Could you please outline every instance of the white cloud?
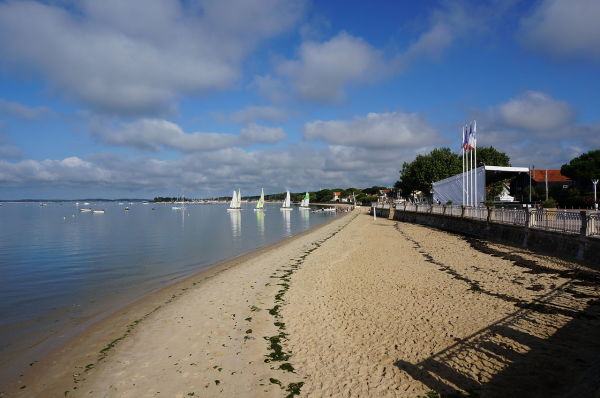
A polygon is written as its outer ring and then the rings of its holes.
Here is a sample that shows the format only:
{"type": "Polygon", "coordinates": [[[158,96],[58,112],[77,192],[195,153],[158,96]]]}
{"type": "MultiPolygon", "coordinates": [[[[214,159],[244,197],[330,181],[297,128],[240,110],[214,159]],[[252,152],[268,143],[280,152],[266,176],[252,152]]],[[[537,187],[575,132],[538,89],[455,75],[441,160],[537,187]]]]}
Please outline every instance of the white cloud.
{"type": "Polygon", "coordinates": [[[230,119],[236,123],[243,124],[247,124],[251,122],[261,121],[272,122],[281,122],[285,121],[290,117],[289,112],[284,109],[271,106],[249,106],[231,114],[230,119]]]}
{"type": "Polygon", "coordinates": [[[259,143],[275,143],[282,140],[287,136],[282,128],[269,127],[261,126],[254,124],[250,124],[249,126],[242,128],[240,137],[243,142],[248,144],[259,143]]]}
{"type": "Polygon", "coordinates": [[[119,127],[109,126],[96,127],[94,133],[100,140],[110,145],[127,146],[143,150],[158,151],[162,148],[173,149],[182,152],[212,151],[229,147],[250,145],[260,143],[275,143],[285,138],[285,133],[282,128],[265,127],[253,124],[242,129],[240,135],[225,133],[202,132],[186,133],[178,124],[162,119],[141,119],[119,127]]]}
{"type": "Polygon", "coordinates": [[[555,57],[562,57],[585,58],[600,61],[600,10],[600,2],[596,0],[545,0],[540,2],[531,16],[524,18],[521,22],[520,36],[524,45],[535,51],[555,57]]]}
{"type": "Polygon", "coordinates": [[[414,158],[415,148],[399,149],[383,149],[353,148],[333,146],[328,148],[317,149],[301,143],[286,148],[249,151],[240,148],[226,148],[203,153],[201,157],[191,155],[172,160],[167,160],[112,154],[97,154],[84,159],[73,157],[60,160],[25,160],[13,162],[0,160],[0,188],[17,188],[21,191],[34,187],[38,191],[55,192],[54,196],[64,196],[63,187],[78,188],[83,196],[101,186],[101,196],[112,197],[111,192],[127,192],[128,196],[149,196],[165,194],[179,194],[184,187],[186,195],[197,196],[208,196],[228,194],[233,187],[240,187],[244,193],[258,193],[263,186],[266,192],[281,192],[287,188],[293,191],[314,190],[327,187],[352,186],[392,185],[397,177],[402,161],[414,158]]]}
{"type": "Polygon", "coordinates": [[[315,121],[304,124],[304,137],[308,140],[321,140],[335,145],[365,147],[370,148],[407,147],[416,147],[435,144],[440,142],[440,138],[434,128],[425,121],[419,114],[392,112],[390,113],[370,113],[365,117],[357,117],[352,120],[315,121]]]}
{"type": "Polygon", "coordinates": [[[598,147],[600,132],[600,124],[586,125],[576,123],[576,116],[571,106],[566,102],[553,98],[547,94],[533,91],[527,91],[515,97],[478,115],[478,145],[487,146],[491,145],[510,156],[512,164],[516,166],[526,166],[534,163],[539,168],[558,168],[565,163],[584,152],[598,147]]]}
{"type": "Polygon", "coordinates": [[[322,43],[310,41],[304,42],[300,47],[297,60],[287,60],[278,65],[278,72],[289,79],[296,92],[303,98],[324,102],[339,101],[344,98],[344,85],[355,83],[362,83],[377,80],[385,68],[381,52],[374,48],[364,40],[344,32],[322,43]]]}
{"type": "Polygon", "coordinates": [[[46,115],[50,114],[50,110],[46,107],[32,107],[18,102],[10,101],[0,98],[0,114],[5,114],[9,115],[23,119],[31,119],[29,120],[37,119],[46,115]]]}
{"type": "Polygon", "coordinates": [[[571,106],[565,102],[557,100],[546,94],[534,91],[526,91],[520,95],[497,107],[492,110],[497,121],[501,124],[507,127],[527,130],[540,133],[547,136],[571,123],[575,117],[575,113],[571,106]]]}
{"type": "Polygon", "coordinates": [[[68,9],[55,4],[27,1],[10,1],[0,4],[0,50],[3,54],[1,62],[20,70],[25,69],[44,76],[56,91],[84,102],[95,109],[118,113],[146,114],[166,111],[180,95],[187,93],[205,93],[231,86],[239,76],[242,60],[260,41],[274,36],[294,26],[302,12],[303,2],[240,0],[182,2],[176,1],[153,1],[87,0],[71,3],[68,9]]]}

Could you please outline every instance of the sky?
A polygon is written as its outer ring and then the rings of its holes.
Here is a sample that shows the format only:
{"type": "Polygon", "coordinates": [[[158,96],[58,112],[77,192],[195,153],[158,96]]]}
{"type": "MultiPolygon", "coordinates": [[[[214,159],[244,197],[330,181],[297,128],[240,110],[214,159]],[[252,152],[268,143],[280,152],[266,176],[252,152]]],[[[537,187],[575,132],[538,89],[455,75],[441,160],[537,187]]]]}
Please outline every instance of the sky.
{"type": "Polygon", "coordinates": [[[175,196],[210,197],[229,194],[236,187],[245,195],[257,195],[263,187],[267,193],[395,184],[403,163],[436,148],[447,146],[458,152],[462,125],[477,119],[478,146],[493,146],[509,155],[512,165],[557,168],[580,154],[600,147],[600,0],[409,1],[155,0],[94,0],[0,1],[0,199],[43,198],[53,199],[175,196]]]}

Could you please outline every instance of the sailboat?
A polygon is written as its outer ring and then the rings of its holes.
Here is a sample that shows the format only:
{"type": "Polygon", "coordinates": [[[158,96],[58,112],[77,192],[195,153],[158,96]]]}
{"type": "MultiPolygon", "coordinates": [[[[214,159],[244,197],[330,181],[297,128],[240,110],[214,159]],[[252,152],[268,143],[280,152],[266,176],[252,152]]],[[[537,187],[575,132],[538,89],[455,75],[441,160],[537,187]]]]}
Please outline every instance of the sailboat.
{"type": "Polygon", "coordinates": [[[241,194],[239,188],[237,192],[234,189],[232,196],[232,200],[231,200],[229,208],[227,209],[228,211],[241,210],[241,194]]]}
{"type": "Polygon", "coordinates": [[[264,189],[261,188],[261,195],[254,209],[254,211],[263,211],[264,209],[264,189]]]}
{"type": "Polygon", "coordinates": [[[309,206],[310,196],[308,192],[307,193],[306,191],[305,196],[302,200],[300,205],[300,209],[309,209],[309,206]]]}
{"type": "Polygon", "coordinates": [[[290,192],[288,191],[290,190],[286,191],[286,196],[282,206],[282,207],[279,209],[283,211],[292,210],[291,203],[290,192]]]}

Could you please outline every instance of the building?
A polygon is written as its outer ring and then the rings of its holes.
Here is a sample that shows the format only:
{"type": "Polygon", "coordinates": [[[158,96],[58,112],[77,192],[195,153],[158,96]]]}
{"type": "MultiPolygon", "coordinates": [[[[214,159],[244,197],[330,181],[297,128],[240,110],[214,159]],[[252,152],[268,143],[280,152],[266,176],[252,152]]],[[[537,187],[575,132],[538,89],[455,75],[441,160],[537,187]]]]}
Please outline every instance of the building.
{"type": "Polygon", "coordinates": [[[561,174],[560,170],[550,169],[540,169],[538,170],[531,170],[530,173],[532,181],[532,186],[540,186],[544,187],[547,179],[549,189],[551,188],[558,187],[562,189],[567,189],[575,183],[572,180],[565,176],[561,174]]]}
{"type": "Polygon", "coordinates": [[[338,202],[340,201],[340,198],[341,192],[337,191],[334,191],[333,193],[334,197],[333,195],[333,201],[338,202]]]}

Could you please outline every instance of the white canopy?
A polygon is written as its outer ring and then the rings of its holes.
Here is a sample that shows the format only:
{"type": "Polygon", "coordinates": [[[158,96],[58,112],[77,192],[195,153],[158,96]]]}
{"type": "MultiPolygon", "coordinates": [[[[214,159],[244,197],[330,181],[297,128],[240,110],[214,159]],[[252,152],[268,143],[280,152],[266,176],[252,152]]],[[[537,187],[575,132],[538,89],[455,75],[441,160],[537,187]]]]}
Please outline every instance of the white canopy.
{"type": "MultiPolygon", "coordinates": [[[[475,203],[480,204],[485,201],[485,196],[486,182],[489,181],[491,182],[506,178],[509,178],[519,173],[525,173],[529,172],[529,168],[525,167],[481,166],[473,171],[477,180],[477,192],[471,194],[475,196],[475,203]]],[[[433,200],[444,204],[451,200],[454,205],[463,205],[463,174],[461,173],[433,183],[433,200]]]]}

